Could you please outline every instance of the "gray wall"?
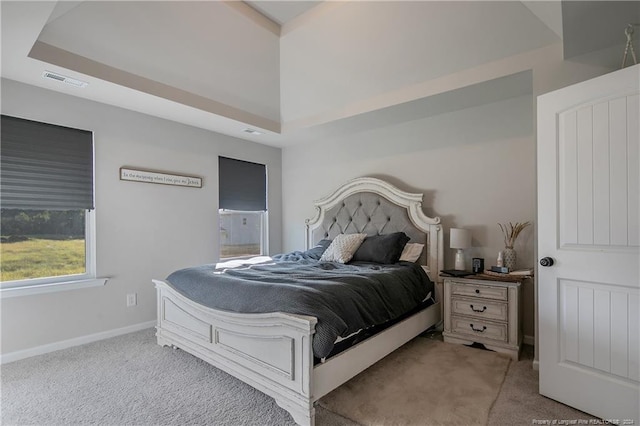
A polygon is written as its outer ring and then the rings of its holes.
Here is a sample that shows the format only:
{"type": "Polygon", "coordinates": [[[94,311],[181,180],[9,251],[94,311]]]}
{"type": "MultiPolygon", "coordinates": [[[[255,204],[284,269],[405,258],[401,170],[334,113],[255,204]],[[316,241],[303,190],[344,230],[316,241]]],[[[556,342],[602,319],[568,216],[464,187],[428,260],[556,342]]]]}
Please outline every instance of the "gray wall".
{"type": "MultiPolygon", "coordinates": [[[[506,75],[531,69],[531,94],[433,116],[338,137],[328,137],[322,141],[284,148],[282,156],[283,174],[283,221],[287,224],[283,236],[284,250],[296,249],[304,246],[304,220],[314,215],[312,202],[330,193],[347,180],[361,176],[371,176],[383,178],[406,190],[425,194],[423,205],[428,215],[441,217],[445,230],[445,268],[453,268],[455,251],[449,248],[449,227],[462,227],[472,230],[472,248],[465,251],[469,269],[471,257],[484,257],[486,266],[494,265],[498,251],[505,247],[497,222],[532,221],[534,226],[527,228],[517,241],[518,267],[530,267],[536,264],[536,141],[535,100],[538,95],[609,72],[607,68],[563,61],[562,44],[557,44],[476,68],[477,74],[506,75]]],[[[534,279],[524,283],[522,312],[524,334],[532,344],[536,331],[535,302],[536,284],[534,279]]]]}
{"type": "MultiPolygon", "coordinates": [[[[447,231],[445,244],[448,248],[448,228],[453,227],[471,228],[473,235],[473,248],[466,251],[469,266],[471,256],[485,257],[488,264],[495,263],[496,254],[503,246],[501,234],[496,222],[533,220],[535,216],[535,146],[532,120],[533,112],[533,100],[531,94],[498,102],[395,125],[325,141],[321,144],[308,144],[283,149],[283,175],[284,221],[290,225],[284,231],[284,249],[299,248],[304,242],[304,219],[314,215],[313,201],[328,194],[347,180],[361,176],[376,176],[392,182],[405,189],[425,194],[423,205],[427,214],[440,217],[447,231]]],[[[521,266],[531,266],[533,262],[532,229],[527,229],[518,241],[517,247],[521,266]]],[[[453,267],[455,250],[446,250],[445,267],[453,267]]]]}
{"type": "Polygon", "coordinates": [[[216,262],[218,254],[218,155],[266,164],[268,169],[269,219],[270,253],[282,251],[281,192],[281,150],[126,110],[38,88],[9,80],[2,80],[2,113],[30,119],[94,131],[96,159],[97,276],[111,277],[106,286],[44,294],[3,299],[1,312],[2,354],[155,320],[156,316],[156,297],[151,278],[164,278],[175,269],[198,264],[216,262]],[[199,189],[119,181],[119,169],[124,165],[203,177],[203,187],[199,189]],[[126,308],[126,293],[138,293],[138,306],[126,308]]]}
{"type": "MultiPolygon", "coordinates": [[[[449,248],[449,227],[462,227],[472,230],[472,248],[465,251],[469,270],[472,257],[483,257],[487,266],[495,264],[496,255],[504,246],[497,222],[534,221],[536,214],[536,175],[533,98],[530,94],[503,101],[395,125],[325,141],[321,144],[310,144],[283,149],[283,182],[284,220],[288,225],[284,231],[284,246],[286,250],[303,247],[304,241],[304,219],[314,216],[312,201],[330,193],[347,180],[361,176],[375,176],[390,181],[403,189],[426,194],[423,203],[427,214],[441,217],[445,230],[445,268],[453,268],[455,251],[449,248]]],[[[531,226],[517,240],[518,266],[529,267],[534,265],[534,230],[531,226]]],[[[528,282],[524,290],[527,300],[525,307],[526,322],[525,334],[533,337],[533,283],[528,282]]]]}

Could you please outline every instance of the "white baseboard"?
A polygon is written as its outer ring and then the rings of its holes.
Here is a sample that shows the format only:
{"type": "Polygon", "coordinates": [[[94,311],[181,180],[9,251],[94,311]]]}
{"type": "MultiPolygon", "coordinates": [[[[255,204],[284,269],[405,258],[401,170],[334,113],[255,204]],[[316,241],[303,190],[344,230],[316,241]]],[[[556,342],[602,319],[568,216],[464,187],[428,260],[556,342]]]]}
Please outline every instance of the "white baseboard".
{"type": "Polygon", "coordinates": [[[538,371],[539,371],[539,360],[535,360],[535,358],[532,364],[532,366],[533,370],[538,371]]]}
{"type": "Polygon", "coordinates": [[[12,352],[0,355],[0,364],[4,364],[31,357],[47,353],[72,347],[110,338],[153,327],[156,325],[156,320],[146,322],[84,336],[57,342],[22,350],[12,352]]]}
{"type": "Polygon", "coordinates": [[[528,345],[535,346],[535,337],[533,336],[524,335],[523,338],[523,343],[528,345]]]}

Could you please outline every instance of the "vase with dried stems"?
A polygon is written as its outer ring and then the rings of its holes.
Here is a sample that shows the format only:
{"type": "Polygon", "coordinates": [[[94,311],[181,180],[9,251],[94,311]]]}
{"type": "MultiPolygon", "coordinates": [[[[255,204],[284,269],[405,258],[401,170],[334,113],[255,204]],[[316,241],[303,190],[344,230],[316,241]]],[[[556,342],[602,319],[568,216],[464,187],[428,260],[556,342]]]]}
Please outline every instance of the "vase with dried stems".
{"type": "Polygon", "coordinates": [[[510,272],[515,269],[517,260],[516,252],[514,249],[516,239],[525,228],[530,225],[529,221],[520,223],[519,222],[504,224],[498,223],[504,237],[505,248],[503,251],[503,258],[504,266],[508,268],[510,272]]]}

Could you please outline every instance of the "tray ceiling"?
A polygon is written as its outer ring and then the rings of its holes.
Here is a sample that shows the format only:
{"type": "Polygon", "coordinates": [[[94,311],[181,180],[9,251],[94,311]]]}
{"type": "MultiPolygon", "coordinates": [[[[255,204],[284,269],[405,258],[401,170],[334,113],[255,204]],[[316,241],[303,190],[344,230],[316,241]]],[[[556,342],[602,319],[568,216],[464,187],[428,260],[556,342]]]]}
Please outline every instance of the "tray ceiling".
{"type": "Polygon", "coordinates": [[[477,84],[505,82],[499,97],[509,98],[531,90],[530,77],[507,78],[504,72],[485,73],[480,81],[468,72],[488,63],[559,42],[557,19],[544,20],[561,8],[536,9],[520,2],[289,2],[277,1],[231,2],[209,1],[71,2],[2,2],[2,73],[4,77],[278,147],[304,141],[329,131],[357,131],[372,122],[362,115],[370,114],[378,120],[389,110],[389,120],[403,120],[396,112],[418,107],[412,115],[436,114],[440,109],[426,106],[419,99],[453,91],[447,99],[466,99],[456,91],[470,86],[469,96],[486,96],[477,84]],[[43,71],[52,71],[90,83],[84,90],[41,78],[43,71]],[[259,129],[262,135],[244,133],[245,128],[259,129]],[[447,82],[450,75],[463,75],[453,84],[447,82]]]}

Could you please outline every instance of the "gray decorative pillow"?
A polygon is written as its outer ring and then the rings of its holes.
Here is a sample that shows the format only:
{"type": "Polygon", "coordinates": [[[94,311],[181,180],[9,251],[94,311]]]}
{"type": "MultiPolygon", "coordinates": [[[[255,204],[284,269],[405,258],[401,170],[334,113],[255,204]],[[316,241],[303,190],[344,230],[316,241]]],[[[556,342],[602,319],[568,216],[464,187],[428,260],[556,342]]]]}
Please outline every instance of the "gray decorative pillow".
{"type": "Polygon", "coordinates": [[[322,255],[326,250],[328,248],[332,241],[327,239],[322,239],[324,240],[319,241],[315,246],[308,250],[303,254],[305,254],[311,258],[316,260],[320,259],[322,255]]]}
{"type": "Polygon", "coordinates": [[[405,246],[410,239],[404,232],[397,232],[391,234],[372,236],[367,237],[354,254],[351,261],[358,261],[371,262],[385,264],[393,264],[399,261],[400,257],[405,246]]]}
{"type": "Polygon", "coordinates": [[[366,234],[341,234],[336,236],[327,249],[325,250],[320,259],[321,262],[331,262],[346,263],[350,261],[353,255],[366,237],[366,234]]]}

